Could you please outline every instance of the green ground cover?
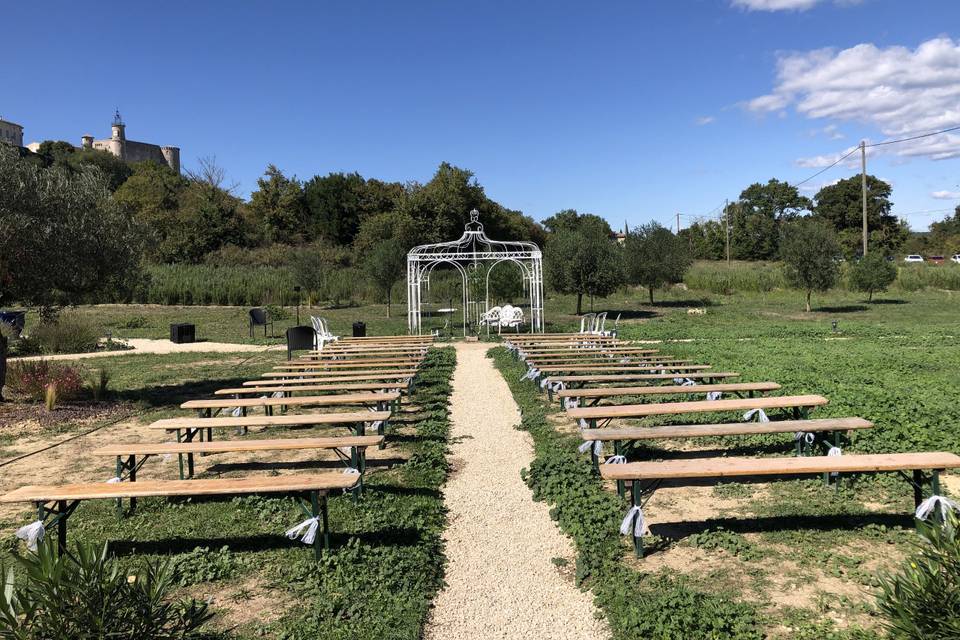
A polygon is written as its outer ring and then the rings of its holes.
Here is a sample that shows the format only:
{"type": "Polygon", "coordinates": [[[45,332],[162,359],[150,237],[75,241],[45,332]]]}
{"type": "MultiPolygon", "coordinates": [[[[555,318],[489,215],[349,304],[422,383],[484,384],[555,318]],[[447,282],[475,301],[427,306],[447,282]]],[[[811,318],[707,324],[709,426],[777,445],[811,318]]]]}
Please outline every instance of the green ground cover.
{"type": "MultiPolygon", "coordinates": [[[[565,422],[556,404],[547,407],[532,383],[517,381],[525,367],[501,349],[494,356],[524,413],[523,425],[536,441],[536,459],[526,477],[536,496],[549,502],[560,526],[575,539],[578,550],[578,575],[591,587],[617,638],[670,637],[709,637],[870,638],[884,633],[874,604],[879,575],[896,567],[915,541],[909,487],[892,476],[863,477],[843,484],[840,491],[826,490],[818,480],[784,481],[764,487],[734,483],[715,485],[710,494],[719,501],[736,500],[736,506],[704,521],[653,523],[652,556],[638,564],[618,534],[619,519],[628,506],[592,474],[586,457],[575,454],[580,439],[556,428],[565,422]],[[689,566],[675,560],[686,552],[697,554],[689,566]],[[784,592],[804,594],[792,603],[784,592]]],[[[960,410],[953,399],[960,377],[954,365],[960,355],[956,324],[960,301],[950,292],[888,293],[886,303],[866,304],[860,295],[836,291],[819,299],[812,314],[802,313],[799,296],[786,292],[699,296],[674,290],[659,305],[638,307],[615,295],[594,307],[622,312],[621,337],[661,341],[660,350],[741,373],[744,381],[773,380],[783,384],[782,394],[820,393],[831,402],[813,413],[814,417],[859,415],[875,422],[877,428],[857,434],[843,449],[852,452],[943,450],[960,453],[960,410]],[[687,314],[694,307],[706,309],[704,316],[687,314]]],[[[792,443],[789,435],[658,443],[628,454],[645,458],[675,457],[677,448],[696,446],[720,455],[790,455],[792,443]]],[[[646,419],[639,424],[740,421],[740,415],[646,419]]],[[[557,328],[573,328],[577,318],[553,315],[557,328]]]]}
{"type": "MultiPolygon", "coordinates": [[[[177,581],[185,595],[213,594],[211,610],[219,614],[210,625],[210,633],[219,638],[362,638],[418,639],[432,598],[441,585],[444,560],[441,536],[446,516],[439,489],[447,474],[448,399],[455,356],[452,348],[431,351],[419,376],[414,410],[393,419],[387,436],[397,450],[397,461],[368,475],[363,496],[356,502],[349,495],[331,497],[330,514],[334,548],[316,565],[310,548],[283,538],[283,531],[304,518],[292,499],[260,497],[186,501],[142,499],[135,514],[118,520],[111,501],[93,501],[83,504],[71,519],[71,540],[98,543],[109,542],[111,551],[132,568],[146,559],[172,558],[177,567],[177,581]]],[[[183,400],[253,377],[274,362],[278,354],[192,354],[125,356],[97,359],[112,370],[112,398],[129,403],[147,420],[182,412],[175,408],[183,400]]],[[[10,567],[10,554],[24,551],[12,536],[3,539],[0,561],[10,567]]],[[[26,508],[22,514],[0,524],[8,533],[32,518],[26,508]]]]}

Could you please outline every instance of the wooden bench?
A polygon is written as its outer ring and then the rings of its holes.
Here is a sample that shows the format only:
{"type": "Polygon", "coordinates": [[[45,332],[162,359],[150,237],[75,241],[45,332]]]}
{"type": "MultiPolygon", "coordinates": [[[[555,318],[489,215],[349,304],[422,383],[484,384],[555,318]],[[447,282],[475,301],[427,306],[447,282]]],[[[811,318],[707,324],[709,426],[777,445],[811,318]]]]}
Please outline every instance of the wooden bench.
{"type": "Polygon", "coordinates": [[[794,419],[804,419],[810,408],[827,405],[828,401],[825,397],[817,395],[799,395],[795,396],[782,396],[712,400],[682,402],[621,405],[608,405],[568,409],[567,414],[573,419],[586,421],[590,428],[597,428],[597,423],[600,419],[606,423],[613,419],[628,418],[638,418],[662,415],[676,415],[694,413],[780,409],[792,409],[794,419]]]}
{"type": "MultiPolygon", "coordinates": [[[[795,476],[827,474],[897,472],[913,486],[915,503],[918,507],[923,499],[923,486],[929,483],[933,495],[940,495],[939,473],[948,468],[960,468],[960,456],[946,452],[907,453],[779,458],[716,458],[602,465],[601,474],[604,479],[627,482],[630,486],[632,508],[625,521],[632,526],[634,551],[639,558],[643,555],[642,536],[636,531],[637,517],[642,517],[641,506],[665,480],[681,484],[683,480],[714,478],[738,478],[762,476],[795,476]],[[912,471],[912,478],[906,475],[905,471],[912,471]]],[[[934,513],[932,517],[937,520],[938,514],[934,513]]]]}
{"type": "Polygon", "coordinates": [[[179,408],[197,410],[200,417],[212,417],[213,411],[236,407],[240,408],[245,416],[247,408],[263,407],[268,415],[272,415],[272,408],[279,406],[327,406],[354,405],[373,406],[380,410],[384,410],[398,402],[401,396],[398,391],[388,393],[356,393],[334,394],[314,396],[280,397],[266,397],[231,399],[222,398],[190,400],[181,404],[179,408]]]}
{"type": "MultiPolygon", "coordinates": [[[[303,414],[275,416],[220,417],[198,418],[173,418],[157,420],[146,428],[175,432],[177,442],[192,442],[196,437],[201,441],[213,442],[213,430],[240,430],[245,432],[251,427],[297,427],[318,426],[345,427],[353,430],[356,436],[365,436],[368,424],[376,426],[378,436],[383,436],[386,424],[391,416],[390,411],[359,411],[355,412],[303,414]]],[[[193,476],[194,458],[192,453],[187,453],[187,475],[193,476]]],[[[180,454],[179,459],[181,477],[185,477],[184,472],[184,456],[180,454]]]]}
{"type": "MultiPolygon", "coordinates": [[[[365,468],[367,447],[383,445],[384,436],[343,436],[339,437],[267,439],[261,440],[225,440],[214,442],[203,442],[121,443],[110,445],[94,451],[94,455],[116,457],[116,477],[136,482],[138,472],[151,456],[162,455],[212,454],[223,453],[274,451],[290,451],[310,449],[323,450],[333,450],[341,461],[359,472],[361,477],[356,486],[358,494],[362,489],[362,478],[365,468]],[[341,451],[344,446],[350,449],[349,457],[341,451]]],[[[134,497],[130,502],[131,510],[135,509],[136,502],[134,497]]],[[[186,478],[181,473],[181,480],[194,477],[191,470],[190,475],[186,478]]],[[[118,509],[122,508],[122,501],[118,500],[118,509]]]]}
{"type": "MultiPolygon", "coordinates": [[[[794,435],[796,455],[812,455],[817,443],[817,435],[821,436],[820,443],[841,447],[840,434],[855,430],[872,428],[873,423],[858,417],[797,420],[784,420],[761,423],[746,422],[696,425],[669,425],[650,427],[631,427],[592,429],[584,429],[580,432],[582,440],[597,443],[612,442],[615,455],[623,456],[625,452],[623,443],[659,439],[682,439],[700,437],[716,437],[789,433],[794,435]],[[811,434],[811,438],[807,439],[806,434],[811,434]]],[[[590,447],[591,460],[595,469],[599,469],[599,447],[590,447]]],[[[623,483],[618,481],[618,492],[623,495],[623,483]]],[[[825,482],[829,485],[829,477],[824,477],[825,482]]]]}
{"type": "Polygon", "coordinates": [[[753,398],[755,393],[764,393],[780,389],[780,385],[774,382],[751,382],[749,383],[731,383],[688,385],[612,387],[584,387],[573,389],[561,389],[555,393],[565,408],[571,408],[565,400],[572,398],[578,401],[582,399],[593,399],[593,405],[599,404],[600,400],[613,397],[628,396],[661,395],[685,395],[704,394],[713,392],[737,394],[742,397],[744,393],[753,398]]]}
{"type": "Polygon", "coordinates": [[[308,370],[302,371],[273,371],[262,374],[264,378],[274,377],[283,378],[317,378],[322,377],[335,378],[345,381],[348,377],[367,376],[355,379],[368,380],[375,376],[379,378],[383,376],[395,376],[414,377],[417,372],[417,368],[394,368],[392,369],[337,370],[313,371],[308,370]]]}
{"type": "Polygon", "coordinates": [[[267,374],[275,379],[263,379],[242,382],[243,386],[251,387],[255,386],[259,387],[285,385],[304,385],[327,384],[336,384],[363,381],[404,381],[407,387],[415,374],[406,371],[406,373],[382,375],[370,374],[364,374],[353,376],[317,376],[311,375],[303,377],[291,378],[280,377],[277,379],[273,373],[267,374]]]}
{"type": "Polygon", "coordinates": [[[323,534],[316,536],[313,546],[317,558],[321,557],[322,549],[330,547],[327,502],[327,494],[332,491],[351,489],[359,479],[357,475],[329,472],[320,474],[303,474],[248,478],[157,481],[130,483],[92,483],[21,487],[0,497],[0,503],[34,502],[38,511],[38,520],[48,527],[57,527],[58,548],[62,554],[67,550],[67,521],[82,501],[97,499],[128,499],[148,497],[178,497],[235,496],[257,494],[285,494],[298,496],[307,506],[301,505],[308,518],[317,518],[323,534]]]}
{"type": "Polygon", "coordinates": [[[231,395],[238,397],[242,395],[263,394],[269,394],[279,392],[283,393],[289,397],[291,393],[306,392],[316,393],[317,392],[338,393],[358,391],[370,391],[399,392],[406,389],[407,384],[399,382],[360,382],[358,383],[287,385],[282,384],[258,386],[252,386],[218,389],[213,394],[217,396],[231,395]]]}
{"type": "Polygon", "coordinates": [[[285,364],[272,366],[274,370],[298,370],[317,371],[330,370],[369,369],[379,369],[403,367],[416,367],[420,365],[420,360],[402,359],[371,361],[366,360],[352,361],[341,360],[292,362],[285,364]]]}
{"type": "Polygon", "coordinates": [[[576,385],[589,384],[636,382],[647,381],[653,383],[680,378],[702,380],[706,383],[712,383],[718,380],[740,376],[739,372],[711,372],[707,371],[700,373],[685,373],[681,376],[673,373],[637,374],[568,375],[555,376],[551,375],[544,378],[549,400],[552,401],[554,392],[568,388],[580,388],[576,385]]]}

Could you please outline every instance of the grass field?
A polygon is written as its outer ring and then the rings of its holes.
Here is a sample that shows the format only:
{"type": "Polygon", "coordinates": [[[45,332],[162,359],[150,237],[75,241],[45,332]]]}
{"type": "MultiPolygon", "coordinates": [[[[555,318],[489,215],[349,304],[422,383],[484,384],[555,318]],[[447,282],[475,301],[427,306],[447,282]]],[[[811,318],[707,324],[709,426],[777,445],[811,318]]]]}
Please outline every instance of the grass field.
{"type": "MultiPolygon", "coordinates": [[[[836,492],[813,480],[757,485],[725,484],[689,491],[660,491],[647,511],[654,533],[650,558],[637,563],[616,531],[626,504],[596,481],[556,407],[546,407],[532,385],[519,383],[517,366],[504,354],[497,359],[524,411],[524,426],[537,440],[537,458],[528,479],[537,497],[553,502],[560,526],[575,539],[580,557],[576,573],[594,591],[618,638],[679,637],[785,638],[855,640],[877,637],[880,627],[873,605],[876,576],[903,561],[914,539],[908,486],[891,478],[863,479],[836,492]]],[[[345,497],[333,500],[333,528],[342,544],[315,572],[307,551],[276,536],[300,518],[291,501],[258,499],[182,503],[145,500],[137,515],[117,522],[111,504],[86,503],[75,516],[74,539],[111,541],[124,562],[169,555],[182,567],[181,591],[207,599],[220,614],[212,628],[221,637],[417,638],[429,602],[443,578],[439,537],[445,519],[439,488],[445,475],[446,398],[452,355],[435,362],[417,409],[395,425],[399,445],[371,476],[369,496],[357,504],[345,497]]],[[[721,295],[673,289],[648,306],[641,291],[594,301],[594,309],[621,315],[621,337],[662,342],[657,349],[742,373],[742,380],[772,380],[783,384],[783,393],[821,393],[831,400],[813,416],[860,415],[878,425],[845,445],[845,452],[867,452],[939,449],[960,453],[960,410],[957,404],[960,296],[946,291],[895,292],[870,305],[859,295],[840,291],[814,297],[814,313],[803,313],[801,294],[782,291],[721,295]]],[[[144,422],[179,413],[179,402],[252,377],[284,357],[279,352],[247,354],[126,355],[86,360],[84,366],[109,369],[112,406],[122,412],[42,424],[9,418],[17,403],[0,406],[0,463],[109,423],[116,437],[133,437],[144,422]]],[[[246,308],[103,305],[78,308],[117,338],[166,338],[170,322],[195,322],[201,340],[265,344],[282,341],[247,336],[246,308]]],[[[97,481],[111,475],[111,463],[89,455],[95,435],[0,469],[4,487],[59,477],[97,481]]],[[[680,448],[748,455],[789,455],[790,437],[668,443],[631,454],[657,457],[675,455],[680,448]]],[[[352,321],[365,320],[369,334],[405,332],[404,308],[398,305],[391,320],[380,305],[317,311],[330,319],[335,332],[348,333],[352,321]]],[[[549,330],[578,327],[571,296],[547,299],[549,330]]],[[[8,533],[30,519],[27,508],[2,508],[0,526],[8,533]]],[[[250,467],[250,460],[226,461],[227,473],[250,467]]],[[[17,548],[7,536],[0,557],[6,557],[17,548]]],[[[292,317],[276,323],[276,336],[295,322],[292,317]]],[[[951,478],[946,488],[960,490],[951,478]]]]}

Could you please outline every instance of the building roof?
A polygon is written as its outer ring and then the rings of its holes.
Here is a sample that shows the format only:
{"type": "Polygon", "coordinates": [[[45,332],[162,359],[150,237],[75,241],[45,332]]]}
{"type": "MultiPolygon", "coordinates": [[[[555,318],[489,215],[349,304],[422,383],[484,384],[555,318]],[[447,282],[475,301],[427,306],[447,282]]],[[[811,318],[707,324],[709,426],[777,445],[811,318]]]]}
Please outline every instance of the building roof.
{"type": "Polygon", "coordinates": [[[3,123],[15,126],[21,128],[19,129],[23,129],[23,126],[17,123],[7,120],[6,120],[2,117],[0,117],[0,123],[3,123]]]}

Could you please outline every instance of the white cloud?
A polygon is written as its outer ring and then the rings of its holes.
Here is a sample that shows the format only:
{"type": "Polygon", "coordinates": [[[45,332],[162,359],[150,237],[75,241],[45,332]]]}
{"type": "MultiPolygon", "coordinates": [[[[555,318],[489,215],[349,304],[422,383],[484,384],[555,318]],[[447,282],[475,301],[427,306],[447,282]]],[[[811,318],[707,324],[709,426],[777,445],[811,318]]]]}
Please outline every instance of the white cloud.
{"type": "Polygon", "coordinates": [[[698,117],[695,121],[695,125],[702,126],[710,124],[714,122],[716,118],[713,116],[704,116],[698,117]]]}
{"type": "Polygon", "coordinates": [[[931,193],[931,197],[935,199],[946,200],[960,200],[960,192],[955,191],[943,190],[939,190],[931,193]]]}
{"type": "MultiPolygon", "coordinates": [[[[844,50],[824,49],[782,55],[777,62],[777,84],[772,92],[746,102],[746,109],[759,113],[780,110],[792,105],[797,112],[806,117],[844,122],[859,122],[875,126],[888,138],[905,137],[960,125],[960,41],[942,37],[923,42],[914,50],[898,46],[879,48],[872,44],[861,44],[844,50]]],[[[960,134],[949,133],[900,144],[885,150],[905,157],[920,156],[935,159],[960,157],[960,134]]]]}
{"type": "Polygon", "coordinates": [[[750,11],[774,11],[789,10],[804,11],[810,9],[822,0],[732,0],[732,6],[743,8],[750,11]]]}
{"type": "MultiPolygon", "coordinates": [[[[731,6],[738,7],[750,11],[766,11],[770,12],[779,11],[805,11],[812,8],[816,5],[821,3],[824,0],[731,0],[731,6]]],[[[849,6],[859,4],[863,0],[834,0],[834,3],[841,6],[849,6]]]]}

